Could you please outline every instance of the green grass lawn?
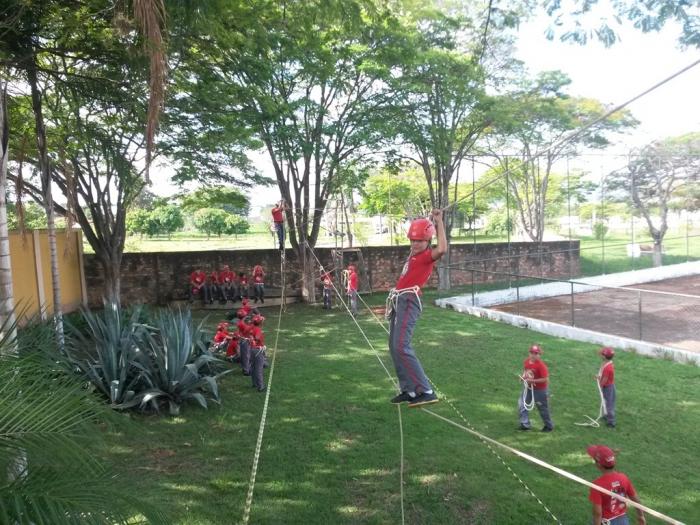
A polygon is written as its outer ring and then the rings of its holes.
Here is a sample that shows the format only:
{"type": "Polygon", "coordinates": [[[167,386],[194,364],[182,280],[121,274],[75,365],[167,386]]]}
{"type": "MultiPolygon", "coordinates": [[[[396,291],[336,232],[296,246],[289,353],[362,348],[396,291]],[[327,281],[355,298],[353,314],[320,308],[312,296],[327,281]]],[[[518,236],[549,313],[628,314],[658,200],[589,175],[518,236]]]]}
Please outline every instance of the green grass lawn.
{"type": "MultiPolygon", "coordinates": [[[[592,377],[600,364],[594,346],[550,337],[436,308],[427,303],[414,340],[430,377],[478,431],[590,480],[598,474],[585,452],[586,445],[600,442],[619,449],[618,467],[633,479],[643,503],[686,523],[700,523],[700,486],[698,454],[700,447],[700,368],[619,352],[617,357],[618,429],[579,427],[573,424],[598,411],[598,397],[592,377]],[[552,377],[552,409],[556,430],[552,433],[518,433],[516,407],[519,385],[516,375],[532,341],[541,342],[552,377]]],[[[373,524],[400,523],[399,444],[397,409],[387,402],[393,394],[391,382],[354,324],[339,310],[328,313],[315,306],[294,305],[284,313],[250,522],[263,524],[373,524]]],[[[145,497],[170,509],[173,523],[186,525],[238,523],[242,516],[264,396],[251,388],[249,379],[237,371],[222,378],[222,404],[205,411],[189,404],[179,418],[123,415],[132,421],[106,434],[106,453],[118,466],[123,482],[135,485],[145,497]]],[[[535,524],[552,522],[542,507],[479,440],[418,410],[402,409],[405,444],[405,523],[535,524]]],[[[504,459],[565,525],[590,522],[587,489],[503,452],[504,459]]],[[[365,310],[359,322],[391,371],[384,331],[365,310]]],[[[266,322],[268,344],[273,346],[277,311],[271,311],[266,322]]],[[[456,415],[444,401],[434,411],[456,420],[456,415]]],[[[368,298],[374,304],[383,304],[383,293],[368,298]]],[[[533,413],[533,424],[539,426],[539,416],[533,413]]],[[[426,303],[436,295],[429,291],[426,303]]]]}

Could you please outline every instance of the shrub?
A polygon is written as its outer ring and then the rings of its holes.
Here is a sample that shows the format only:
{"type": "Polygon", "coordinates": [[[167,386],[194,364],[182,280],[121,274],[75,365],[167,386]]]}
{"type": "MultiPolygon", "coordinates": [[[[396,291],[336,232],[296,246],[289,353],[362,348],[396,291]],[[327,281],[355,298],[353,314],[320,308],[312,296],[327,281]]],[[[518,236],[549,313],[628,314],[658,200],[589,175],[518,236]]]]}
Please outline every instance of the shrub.
{"type": "Polygon", "coordinates": [[[608,226],[604,222],[600,221],[595,223],[593,228],[594,236],[596,240],[603,240],[606,236],[609,230],[608,226]]]}
{"type": "Polygon", "coordinates": [[[108,398],[111,406],[117,409],[137,408],[159,410],[167,404],[169,413],[177,414],[185,401],[194,400],[206,409],[208,399],[219,402],[217,379],[226,372],[222,371],[221,362],[208,353],[201,325],[194,327],[190,311],[162,310],[152,323],[145,324],[147,317],[143,308],[137,307],[128,312],[119,310],[115,305],[107,305],[100,315],[86,310],[82,313],[87,334],[69,324],[69,336],[66,350],[70,363],[81,371],[94,386],[108,398]]]}

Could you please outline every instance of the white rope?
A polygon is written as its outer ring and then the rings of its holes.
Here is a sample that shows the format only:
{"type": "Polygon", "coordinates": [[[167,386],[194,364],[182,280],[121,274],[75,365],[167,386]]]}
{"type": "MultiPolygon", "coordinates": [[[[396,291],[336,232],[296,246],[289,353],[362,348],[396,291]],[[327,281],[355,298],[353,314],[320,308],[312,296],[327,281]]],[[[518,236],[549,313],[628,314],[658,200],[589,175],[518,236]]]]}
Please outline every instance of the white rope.
{"type": "Polygon", "coordinates": [[[423,408],[423,412],[427,413],[452,425],[474,435],[483,441],[487,441],[512,453],[530,462],[538,465],[554,472],[561,476],[593,489],[622,501],[628,505],[641,510],[667,523],[674,525],[684,525],[683,523],[641,504],[592,483],[586,480],[528,454],[501,443],[480,433],[436,413],[427,408],[423,408]]]}
{"type": "Polygon", "coordinates": [[[284,269],[285,259],[283,254],[281,258],[282,297],[278,319],[275,340],[270,367],[270,371],[268,379],[265,399],[261,417],[254,456],[242,520],[242,525],[247,525],[249,520],[258,466],[268,407],[275,365],[282,315],[285,303],[284,297],[285,279],[285,273],[284,269]]]}
{"type": "Polygon", "coordinates": [[[523,384],[522,401],[523,406],[528,412],[533,410],[535,406],[534,392],[534,388],[533,384],[529,383],[523,376],[519,376],[522,380],[523,384]],[[527,403],[527,396],[529,392],[531,401],[527,403]]]}
{"type": "MultiPolygon", "coordinates": [[[[404,444],[403,429],[401,411],[401,405],[397,403],[397,410],[399,421],[400,445],[400,485],[401,507],[401,523],[404,525],[405,521],[404,498],[404,444]]],[[[394,377],[387,368],[380,357],[378,352],[372,344],[350,309],[348,305],[340,299],[345,308],[367,343],[374,353],[377,359],[387,375],[387,376],[394,386],[395,390],[400,393],[399,385],[394,377]]],[[[307,246],[319,265],[322,270],[323,266],[310,245],[305,241],[307,246]]],[[[341,293],[331,280],[331,284],[337,296],[341,299],[341,293]]]]}
{"type": "Polygon", "coordinates": [[[583,415],[589,421],[581,423],[575,423],[575,425],[582,426],[589,426],[599,428],[600,424],[597,422],[607,415],[607,409],[602,389],[600,385],[600,381],[604,368],[610,363],[606,361],[600,368],[595,380],[596,386],[599,394],[600,400],[599,412],[597,417],[598,418],[594,419],[587,415],[583,415]]]}

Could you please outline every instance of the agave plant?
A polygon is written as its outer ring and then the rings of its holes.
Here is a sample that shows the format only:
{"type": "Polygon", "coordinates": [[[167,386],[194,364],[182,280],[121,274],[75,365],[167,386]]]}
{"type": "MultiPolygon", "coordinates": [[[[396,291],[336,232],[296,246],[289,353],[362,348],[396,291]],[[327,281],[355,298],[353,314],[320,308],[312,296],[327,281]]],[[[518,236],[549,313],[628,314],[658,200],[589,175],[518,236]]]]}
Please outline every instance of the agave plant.
{"type": "Polygon", "coordinates": [[[107,304],[101,313],[94,313],[86,309],[81,312],[87,333],[68,324],[69,335],[65,351],[71,363],[80,369],[87,377],[109,400],[113,407],[120,408],[131,406],[136,402],[136,393],[150,386],[148,358],[139,349],[137,341],[147,333],[146,327],[140,323],[141,309],[137,307],[128,312],[123,312],[117,305],[107,304]]]}
{"type": "MultiPolygon", "coordinates": [[[[138,514],[153,524],[168,522],[161,513],[124,492],[125,487],[89,451],[89,447],[99,436],[94,427],[94,421],[103,409],[72,375],[61,373],[46,356],[52,348],[28,348],[11,338],[5,337],[0,340],[0,523],[17,524],[66,524],[91,523],[98,524],[131,523],[138,514]]],[[[8,333],[2,326],[0,333],[8,333]]]]}
{"type": "Polygon", "coordinates": [[[166,402],[171,415],[178,414],[182,403],[188,400],[194,400],[207,409],[207,398],[219,403],[217,379],[231,370],[227,370],[216,373],[215,365],[222,362],[210,354],[207,350],[201,323],[194,327],[190,310],[163,310],[158,316],[151,330],[139,339],[138,343],[143,353],[149,357],[150,363],[149,380],[153,386],[139,395],[142,405],[150,404],[156,410],[166,402]]]}

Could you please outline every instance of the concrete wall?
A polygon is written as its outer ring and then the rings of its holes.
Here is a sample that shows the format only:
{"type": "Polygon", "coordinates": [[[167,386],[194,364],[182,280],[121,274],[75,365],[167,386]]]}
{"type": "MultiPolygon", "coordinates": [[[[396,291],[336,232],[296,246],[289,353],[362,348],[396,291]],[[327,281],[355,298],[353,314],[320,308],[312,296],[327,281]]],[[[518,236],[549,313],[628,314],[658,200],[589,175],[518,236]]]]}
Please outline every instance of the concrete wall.
{"type": "MultiPolygon", "coordinates": [[[[281,284],[279,251],[275,250],[221,250],[192,252],[126,253],[122,262],[122,303],[127,304],[139,302],[154,304],[164,304],[184,297],[190,272],[195,268],[211,271],[227,264],[235,271],[245,270],[249,275],[254,265],[261,264],[266,270],[266,287],[279,288],[281,284]]],[[[451,261],[441,261],[452,266],[451,281],[453,285],[463,285],[472,283],[472,272],[476,283],[508,279],[503,275],[498,276],[487,272],[541,274],[551,277],[566,277],[579,272],[579,245],[577,241],[544,242],[539,250],[535,243],[510,243],[456,244],[451,246],[451,261]]],[[[335,256],[332,248],[319,248],[313,251],[326,269],[335,268],[336,262],[343,268],[352,261],[359,267],[361,291],[387,290],[394,286],[409,253],[409,246],[391,247],[382,246],[352,250],[346,249],[341,258],[335,256]]],[[[85,264],[89,303],[96,306],[102,303],[103,284],[102,269],[95,255],[85,255],[85,264]]],[[[292,293],[300,289],[302,267],[293,250],[286,250],[287,287],[292,293]]],[[[439,280],[435,271],[427,286],[436,287],[439,280]]],[[[312,259],[311,263],[318,268],[316,261],[312,259]]]]}

